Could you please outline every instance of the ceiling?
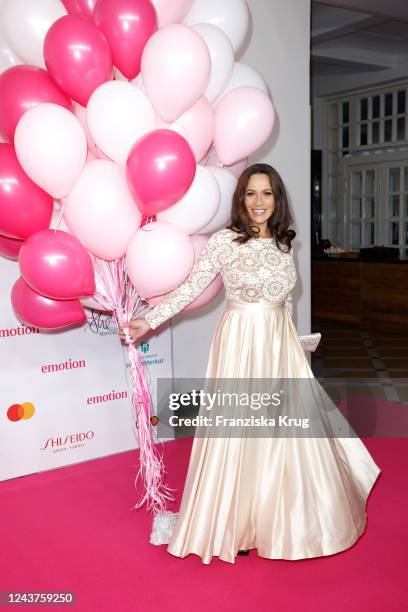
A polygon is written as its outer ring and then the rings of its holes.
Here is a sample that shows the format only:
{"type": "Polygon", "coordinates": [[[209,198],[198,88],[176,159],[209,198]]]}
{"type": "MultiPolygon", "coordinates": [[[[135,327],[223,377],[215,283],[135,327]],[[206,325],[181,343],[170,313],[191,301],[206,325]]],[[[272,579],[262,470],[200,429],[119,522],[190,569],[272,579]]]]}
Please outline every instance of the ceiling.
{"type": "Polygon", "coordinates": [[[320,2],[312,2],[311,47],[311,75],[313,79],[324,79],[349,75],[356,81],[357,75],[364,73],[363,75],[380,73],[389,76],[393,71],[397,74],[404,73],[405,67],[408,78],[408,0],[324,0],[320,2]]]}

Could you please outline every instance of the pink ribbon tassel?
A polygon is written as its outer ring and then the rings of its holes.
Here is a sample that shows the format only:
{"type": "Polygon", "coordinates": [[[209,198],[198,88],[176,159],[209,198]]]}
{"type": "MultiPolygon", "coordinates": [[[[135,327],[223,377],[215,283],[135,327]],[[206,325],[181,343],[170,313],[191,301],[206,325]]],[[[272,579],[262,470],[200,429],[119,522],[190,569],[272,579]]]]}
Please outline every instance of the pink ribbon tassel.
{"type": "MultiPolygon", "coordinates": [[[[146,503],[148,509],[158,515],[166,511],[166,500],[174,500],[169,494],[170,488],[163,483],[165,471],[162,457],[158,451],[157,446],[156,432],[151,423],[151,418],[154,414],[154,408],[142,361],[140,356],[134,344],[128,343],[129,358],[131,379],[131,395],[134,433],[139,444],[140,454],[140,467],[135,479],[135,487],[140,477],[143,481],[145,492],[141,500],[133,508],[139,508],[146,503]]],[[[132,319],[140,315],[146,305],[145,301],[138,295],[127,275],[124,257],[110,262],[93,257],[96,284],[97,290],[93,297],[106,309],[112,311],[119,325],[124,329],[132,319]]]]}

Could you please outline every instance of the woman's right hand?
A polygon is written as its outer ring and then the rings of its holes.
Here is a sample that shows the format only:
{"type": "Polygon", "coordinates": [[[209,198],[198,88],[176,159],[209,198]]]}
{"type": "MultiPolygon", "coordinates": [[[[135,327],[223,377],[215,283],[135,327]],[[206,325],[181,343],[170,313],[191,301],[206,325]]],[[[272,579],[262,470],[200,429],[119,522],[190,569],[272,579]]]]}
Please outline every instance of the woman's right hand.
{"type": "Polygon", "coordinates": [[[119,327],[118,331],[120,338],[128,344],[137,342],[137,340],[148,332],[151,328],[149,324],[145,318],[143,317],[131,320],[125,328],[119,327]]]}

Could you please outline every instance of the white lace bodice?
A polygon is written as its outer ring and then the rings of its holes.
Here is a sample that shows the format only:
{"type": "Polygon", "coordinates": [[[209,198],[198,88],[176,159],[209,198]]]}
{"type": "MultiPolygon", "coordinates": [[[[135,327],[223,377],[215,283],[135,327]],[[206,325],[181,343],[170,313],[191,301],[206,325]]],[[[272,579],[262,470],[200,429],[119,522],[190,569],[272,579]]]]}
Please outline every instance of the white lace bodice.
{"type": "Polygon", "coordinates": [[[162,323],[176,314],[193,301],[212,281],[220,273],[224,284],[227,298],[241,302],[284,301],[287,309],[292,314],[291,292],[297,280],[297,274],[293,259],[293,248],[289,253],[279,250],[273,238],[253,238],[243,245],[232,241],[238,234],[228,229],[222,229],[211,236],[185,281],[170,293],[145,316],[149,324],[154,329],[162,323]]]}

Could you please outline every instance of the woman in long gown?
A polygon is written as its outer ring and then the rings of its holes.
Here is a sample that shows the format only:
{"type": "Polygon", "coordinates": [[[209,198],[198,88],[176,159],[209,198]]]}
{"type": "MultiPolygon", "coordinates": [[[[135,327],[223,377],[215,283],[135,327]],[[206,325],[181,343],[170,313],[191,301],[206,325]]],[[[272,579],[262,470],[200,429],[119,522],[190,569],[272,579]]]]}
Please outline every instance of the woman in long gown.
{"type": "MultiPolygon", "coordinates": [[[[231,436],[227,433],[223,437],[211,436],[195,437],[180,509],[167,550],[171,554],[182,558],[191,553],[199,555],[205,564],[210,563],[213,556],[233,564],[237,554],[254,548],[262,558],[292,560],[330,555],[349,548],[364,532],[366,524],[366,501],[380,470],[359,438],[330,436],[308,437],[262,437],[231,436]]],[[[328,411],[339,415],[338,409],[315,379],[292,321],[291,291],[297,279],[291,243],[296,233],[288,227],[292,222],[284,185],[278,173],[268,164],[255,164],[245,170],[238,181],[232,204],[231,225],[211,236],[187,279],[144,317],[132,321],[127,332],[133,342],[177,313],[194,300],[220,272],[228,301],[214,332],[205,379],[302,379],[310,382],[310,389],[319,389],[313,409],[318,416],[328,411]]]]}

